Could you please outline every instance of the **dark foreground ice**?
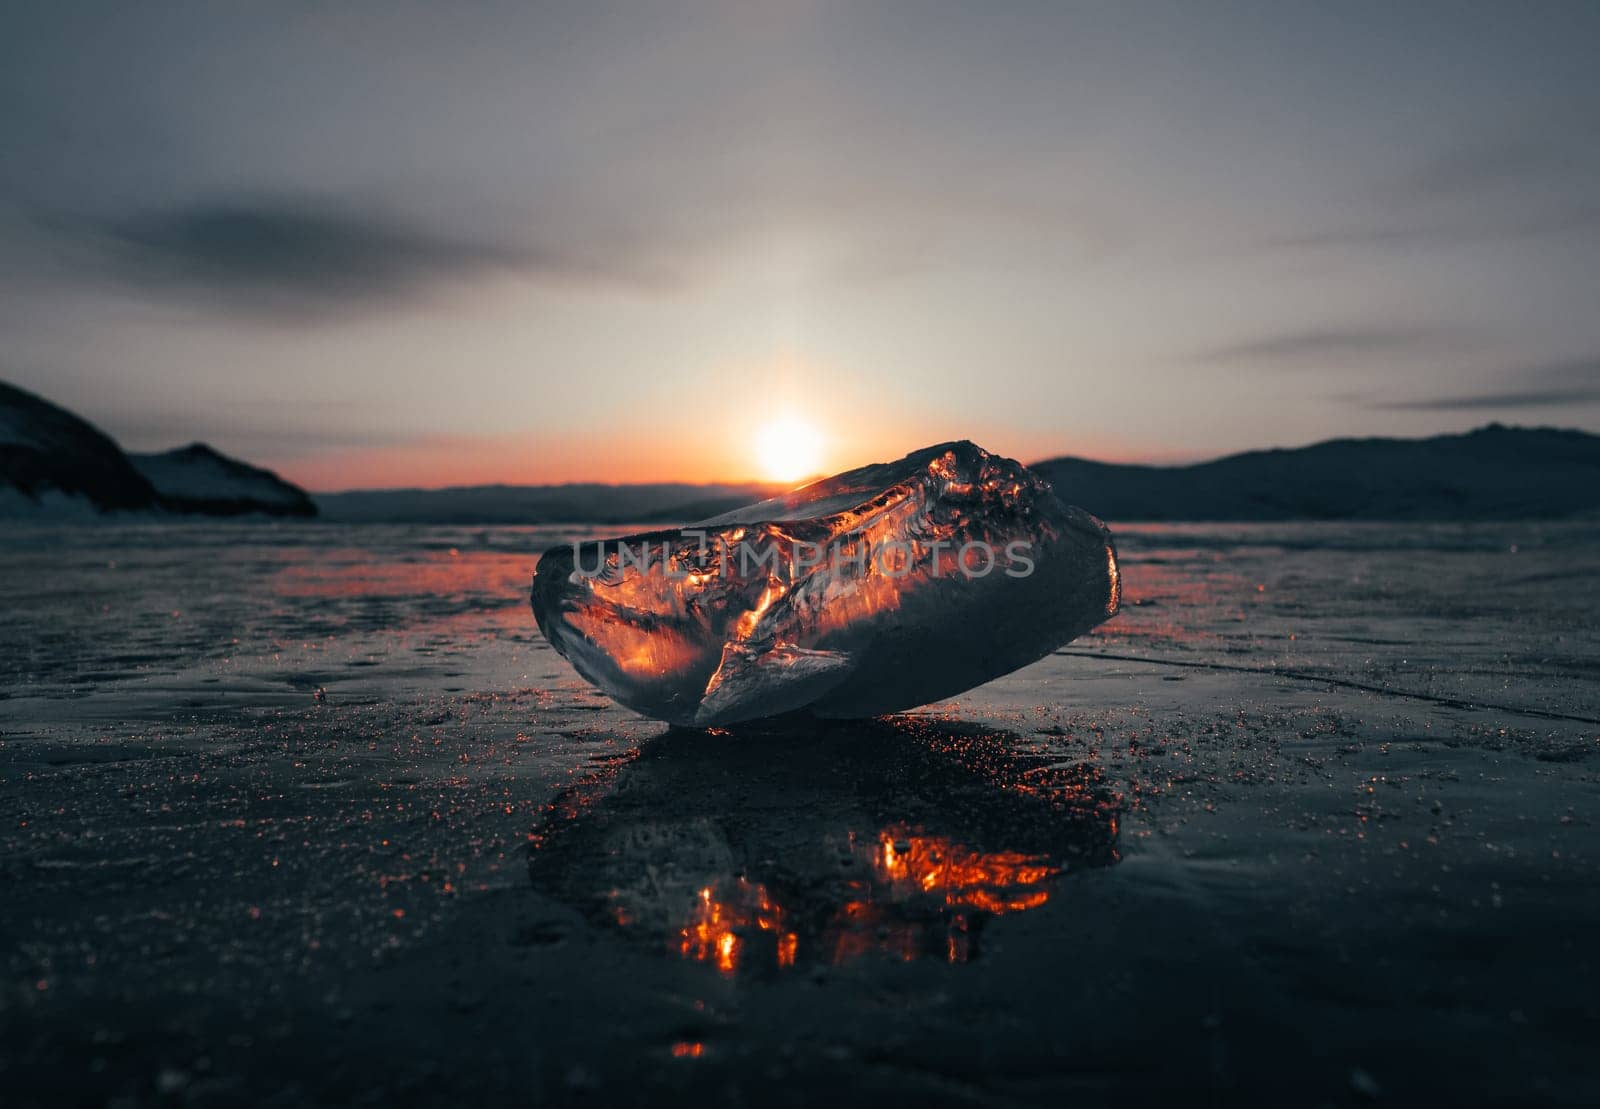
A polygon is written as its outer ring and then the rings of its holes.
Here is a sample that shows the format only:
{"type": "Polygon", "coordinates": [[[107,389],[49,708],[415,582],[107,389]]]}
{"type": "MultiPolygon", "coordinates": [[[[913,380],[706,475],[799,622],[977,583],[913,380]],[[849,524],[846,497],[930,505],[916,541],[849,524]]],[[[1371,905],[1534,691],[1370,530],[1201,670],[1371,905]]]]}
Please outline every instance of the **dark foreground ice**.
{"type": "Polygon", "coordinates": [[[1117,527],[1125,590],[1123,613],[1060,653],[948,702],[874,722],[777,721],[698,732],[643,722],[584,685],[528,624],[524,589],[536,552],[564,539],[559,531],[213,524],[5,531],[0,549],[0,1100],[6,1104],[600,1104],[1132,1104],[1183,1097],[1232,1104],[1595,1104],[1600,998],[1594,937],[1600,918],[1600,529],[1593,525],[1117,527]]]}

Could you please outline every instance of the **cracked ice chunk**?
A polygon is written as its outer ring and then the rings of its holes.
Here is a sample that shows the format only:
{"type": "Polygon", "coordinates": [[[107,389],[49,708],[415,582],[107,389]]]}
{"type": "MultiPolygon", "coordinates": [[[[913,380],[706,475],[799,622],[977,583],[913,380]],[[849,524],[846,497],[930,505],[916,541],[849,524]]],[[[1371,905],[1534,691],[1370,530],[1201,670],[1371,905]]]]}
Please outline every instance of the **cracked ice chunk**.
{"type": "Polygon", "coordinates": [[[677,724],[713,726],[805,709],[827,717],[870,717],[946,698],[1035,661],[1116,613],[1121,585],[1110,533],[1093,515],[1061,503],[1044,480],[1014,461],[992,455],[968,441],[927,447],[896,462],[866,466],[689,527],[554,548],[541,556],[530,597],[540,630],[581,675],[623,705],[646,716],[677,724]]]}

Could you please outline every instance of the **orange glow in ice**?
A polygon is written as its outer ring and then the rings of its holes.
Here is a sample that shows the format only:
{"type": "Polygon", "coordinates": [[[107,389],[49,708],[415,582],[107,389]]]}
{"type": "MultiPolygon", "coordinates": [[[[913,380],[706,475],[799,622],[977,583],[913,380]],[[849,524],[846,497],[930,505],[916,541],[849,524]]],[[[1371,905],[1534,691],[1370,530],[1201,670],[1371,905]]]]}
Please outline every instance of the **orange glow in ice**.
{"type": "MultiPolygon", "coordinates": [[[[680,531],[657,531],[553,551],[541,560],[532,592],[534,612],[547,639],[585,678],[622,704],[652,718],[699,726],[751,718],[772,705],[763,685],[803,699],[785,708],[838,695],[837,716],[872,716],[947,697],[962,688],[1023,665],[1110,616],[1121,600],[1115,560],[1100,523],[1059,505],[1038,478],[968,442],[936,445],[894,464],[839,475],[754,508],[766,521],[734,519],[680,531]],[[987,652],[950,651],[876,693],[856,677],[884,642],[899,642],[908,629],[949,625],[947,614],[967,609],[992,615],[990,603],[1028,613],[1030,633],[987,652]],[[794,654],[819,649],[832,655],[824,660],[794,654]],[[819,681],[822,662],[832,666],[832,682],[819,681]]],[[[767,446],[790,444],[792,436],[781,430],[762,439],[767,446]]],[[[775,460],[792,457],[773,446],[775,460]]]]}

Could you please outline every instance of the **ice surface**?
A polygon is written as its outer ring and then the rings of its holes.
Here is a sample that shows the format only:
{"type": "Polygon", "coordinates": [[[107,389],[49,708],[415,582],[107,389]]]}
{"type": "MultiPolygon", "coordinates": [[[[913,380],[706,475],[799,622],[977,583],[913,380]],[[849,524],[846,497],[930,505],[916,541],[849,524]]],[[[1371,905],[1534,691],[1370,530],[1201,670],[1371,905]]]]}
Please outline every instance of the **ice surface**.
{"type": "Polygon", "coordinates": [[[362,1081],[394,1104],[459,1074],[479,1102],[573,1101],[570,1073],[581,1066],[592,1103],[666,1102],[736,1086],[762,1105],[824,1103],[840,1089],[937,1106],[956,1088],[1022,1090],[1030,1103],[1081,1101],[1084,1074],[1113,1075],[1123,1104],[1176,1101],[1226,1054],[1228,1101],[1345,1103],[1358,1065],[1398,1104],[1600,1104],[1588,1006],[1600,993],[1594,863],[1600,852],[1600,645],[1600,520],[1445,525],[1301,523],[1116,527],[1125,608],[1091,638],[961,697],[958,713],[804,728],[735,726],[727,736],[672,735],[597,696],[527,625],[528,553],[596,530],[112,520],[88,528],[0,521],[0,950],[5,1104],[105,1102],[108,1090],[148,1090],[168,1044],[191,1045],[213,1061],[188,1089],[219,1081],[249,1104],[282,1092],[284,1055],[330,1061],[299,1076],[308,1102],[348,1097],[341,1057],[403,1059],[362,1081]],[[1062,867],[1041,907],[1001,917],[969,910],[968,882],[885,883],[882,833],[910,848],[1047,856],[1062,867]],[[765,890],[801,934],[792,972],[759,921],[726,920],[738,981],[699,961],[700,890],[740,913],[740,876],[765,890]],[[984,948],[972,965],[945,968],[940,945],[967,935],[984,948]],[[869,948],[828,967],[835,934],[869,948]],[[668,1044],[706,1039],[703,1058],[673,1058],[668,1044]],[[922,938],[920,968],[902,963],[906,931],[922,938]],[[239,998],[282,998],[268,1023],[239,998]]]}
{"type": "Polygon", "coordinates": [[[689,527],[554,548],[541,557],[532,586],[532,608],[542,632],[587,680],[627,707],[651,718],[693,726],[720,725],[805,709],[826,717],[869,717],[944,699],[1035,661],[1116,613],[1120,598],[1119,573],[1109,531],[1089,513],[1060,502],[1047,483],[1022,466],[964,441],[927,447],[896,462],[867,466],[689,527]]]}

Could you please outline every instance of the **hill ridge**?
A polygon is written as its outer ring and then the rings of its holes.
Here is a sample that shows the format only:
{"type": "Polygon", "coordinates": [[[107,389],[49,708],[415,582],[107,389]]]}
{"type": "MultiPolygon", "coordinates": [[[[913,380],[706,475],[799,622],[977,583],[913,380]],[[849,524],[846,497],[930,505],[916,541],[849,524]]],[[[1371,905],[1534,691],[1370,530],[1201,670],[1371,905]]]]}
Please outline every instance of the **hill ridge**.
{"type": "Polygon", "coordinates": [[[1034,463],[1032,468],[1051,481],[1060,497],[1110,519],[1247,521],[1308,519],[1409,520],[1556,518],[1600,511],[1600,437],[1577,429],[1513,427],[1495,423],[1469,431],[1416,439],[1373,437],[1331,439],[1301,447],[1258,449],[1176,466],[1106,463],[1066,456],[1034,463]]]}

